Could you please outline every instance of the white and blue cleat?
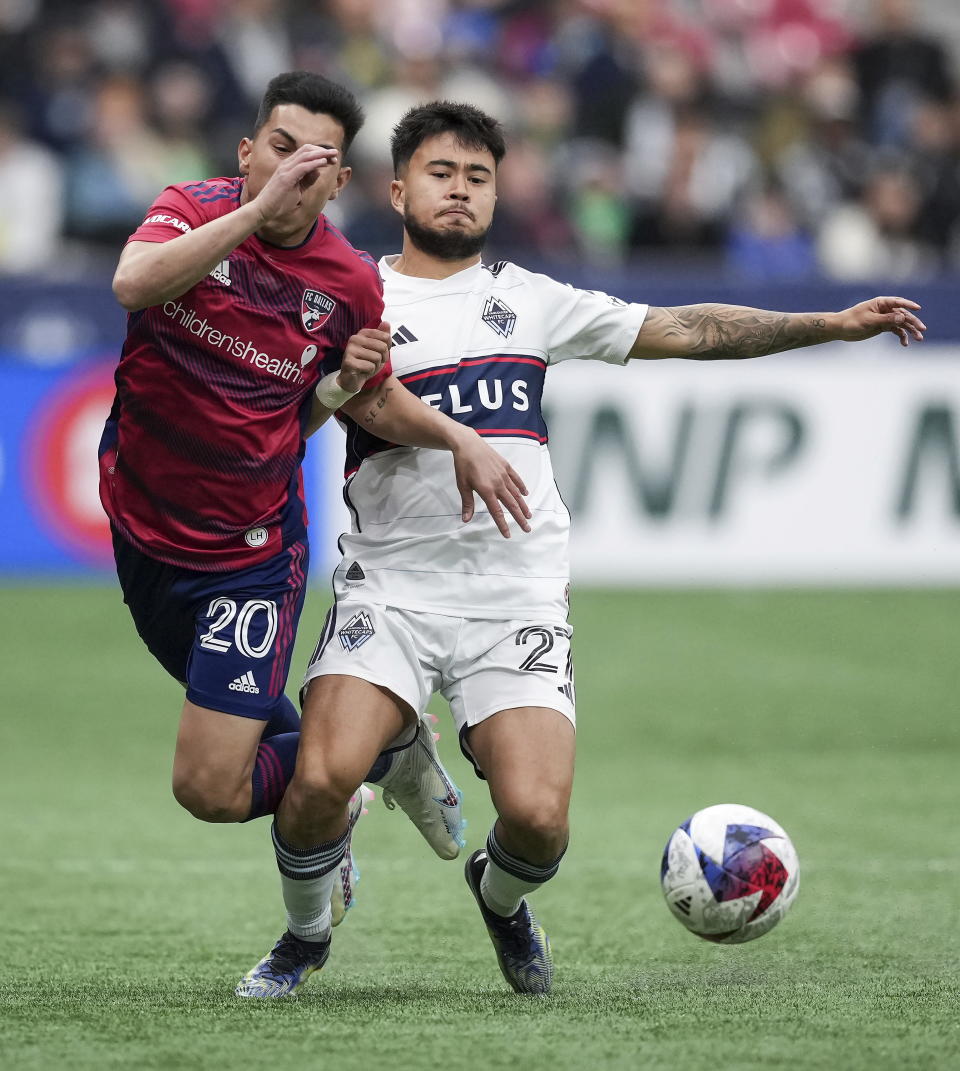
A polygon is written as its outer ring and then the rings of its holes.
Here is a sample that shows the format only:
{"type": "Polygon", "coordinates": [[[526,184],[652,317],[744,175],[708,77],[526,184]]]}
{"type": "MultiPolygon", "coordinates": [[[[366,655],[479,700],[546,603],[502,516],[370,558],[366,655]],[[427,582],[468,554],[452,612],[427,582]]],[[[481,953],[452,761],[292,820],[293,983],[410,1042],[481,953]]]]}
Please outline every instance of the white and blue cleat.
{"type": "Polygon", "coordinates": [[[482,849],[473,853],[467,861],[465,868],[466,881],[477,902],[496,954],[501,973],[515,992],[545,996],[551,990],[554,967],[549,939],[524,900],[516,913],[509,917],[500,916],[491,910],[484,901],[481,892],[481,882],[488,860],[486,851],[482,849]]]}
{"type": "Polygon", "coordinates": [[[404,811],[437,855],[446,860],[455,859],[465,844],[464,833],[466,823],[462,816],[462,793],[441,764],[428,714],[419,719],[416,734],[411,744],[391,754],[391,762],[386,774],[377,779],[387,808],[393,810],[397,804],[404,811]]]}
{"type": "Polygon", "coordinates": [[[310,942],[304,941],[286,931],[268,955],[259,961],[240,981],[235,990],[235,995],[244,998],[272,999],[294,996],[311,975],[322,968],[328,957],[331,943],[329,938],[322,942],[310,942]]]}

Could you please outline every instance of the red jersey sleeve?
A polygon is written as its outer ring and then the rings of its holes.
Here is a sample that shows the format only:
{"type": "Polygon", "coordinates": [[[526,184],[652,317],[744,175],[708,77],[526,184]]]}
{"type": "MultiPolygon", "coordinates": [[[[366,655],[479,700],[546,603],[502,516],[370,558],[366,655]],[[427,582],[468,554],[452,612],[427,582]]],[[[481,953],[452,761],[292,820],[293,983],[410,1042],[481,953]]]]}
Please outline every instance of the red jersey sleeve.
{"type": "Polygon", "coordinates": [[[127,240],[162,243],[201,226],[207,219],[197,201],[177,186],[168,186],[159,195],[148,210],[143,222],[127,240]]]}

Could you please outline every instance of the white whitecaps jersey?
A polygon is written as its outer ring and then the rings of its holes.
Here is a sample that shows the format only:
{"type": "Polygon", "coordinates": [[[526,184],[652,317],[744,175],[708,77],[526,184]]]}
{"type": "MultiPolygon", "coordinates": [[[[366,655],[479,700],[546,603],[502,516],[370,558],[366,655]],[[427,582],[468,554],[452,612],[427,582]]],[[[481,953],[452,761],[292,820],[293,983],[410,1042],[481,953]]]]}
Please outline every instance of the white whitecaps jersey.
{"type": "Polygon", "coordinates": [[[570,518],[554,480],[541,404],[545,372],[550,365],[577,357],[623,365],[647,313],[647,305],[628,304],[600,292],[579,290],[508,263],[477,264],[441,281],[400,275],[391,268],[396,256],[381,259],[386,319],[393,332],[391,359],[394,372],[411,392],[452,418],[475,429],[507,459],[527,485],[532,531],[524,534],[508,516],[513,538],[504,540],[479,498],[475,517],[464,525],[451,455],[447,451],[392,446],[353,423],[348,424],[345,496],[352,518],[352,531],[341,536],[342,560],[334,576],[337,599],[361,598],[386,605],[462,617],[566,621],[568,606],[568,542],[570,518]]]}

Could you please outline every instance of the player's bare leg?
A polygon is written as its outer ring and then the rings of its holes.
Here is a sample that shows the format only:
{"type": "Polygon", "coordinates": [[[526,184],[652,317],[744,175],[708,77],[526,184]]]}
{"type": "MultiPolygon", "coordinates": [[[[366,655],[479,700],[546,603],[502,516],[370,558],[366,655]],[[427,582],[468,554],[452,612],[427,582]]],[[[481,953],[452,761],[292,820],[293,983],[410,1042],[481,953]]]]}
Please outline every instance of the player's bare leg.
{"type": "Polygon", "coordinates": [[[185,699],[178,732],[173,769],[173,793],[178,802],[194,816],[207,822],[240,822],[249,816],[251,803],[251,778],[264,725],[263,721],[210,710],[185,699]]]}
{"type": "Polygon", "coordinates": [[[295,773],[277,815],[277,826],[283,837],[295,848],[305,848],[334,839],[346,829],[346,804],[364,779],[380,753],[401,736],[405,727],[414,725],[416,715],[386,690],[356,677],[324,675],[310,681],[303,706],[300,749],[295,773]]]}
{"type": "Polygon", "coordinates": [[[469,746],[488,782],[491,797],[498,814],[497,835],[506,850],[534,863],[544,864],[561,856],[568,839],[568,814],[574,774],[575,732],[571,722],[556,710],[537,707],[522,707],[501,711],[470,729],[468,737],[469,746]]]}
{"type": "Polygon", "coordinates": [[[189,700],[184,701],[173,766],[173,793],[178,802],[199,819],[210,822],[242,822],[274,813],[294,772],[299,741],[299,719],[291,703],[283,697],[269,720],[241,716],[201,707],[189,700]]]}
{"type": "Polygon", "coordinates": [[[486,849],[474,853],[466,864],[466,879],[479,905],[505,979],[519,993],[546,994],[552,986],[553,964],[549,941],[527,904],[526,897],[555,875],[568,842],[568,814],[574,771],[575,734],[572,724],[555,709],[526,707],[503,710],[470,729],[468,744],[486,778],[499,817],[489,834],[486,849]]]}
{"type": "Polygon", "coordinates": [[[297,769],[278,811],[273,836],[287,916],[287,930],[274,949],[243,978],[236,991],[242,997],[280,997],[294,994],[312,972],[323,966],[329,952],[332,917],[331,896],[349,850],[352,823],[348,818],[348,802],[372,769],[381,765],[384,794],[392,793],[429,840],[433,835],[436,849],[446,851],[452,842],[454,856],[459,846],[444,827],[441,840],[437,813],[453,811],[457,836],[461,827],[459,795],[436,758],[432,736],[410,707],[386,689],[347,675],[320,675],[309,682],[304,706],[297,769]]]}
{"type": "Polygon", "coordinates": [[[240,980],[235,993],[244,998],[277,998],[295,995],[310,975],[321,968],[329,955],[332,921],[331,900],[338,874],[347,854],[352,827],[348,805],[381,750],[403,730],[405,715],[391,695],[357,678],[324,676],[311,680],[305,697],[296,770],[279,807],[272,831],[287,918],[287,929],[273,949],[240,980]]]}

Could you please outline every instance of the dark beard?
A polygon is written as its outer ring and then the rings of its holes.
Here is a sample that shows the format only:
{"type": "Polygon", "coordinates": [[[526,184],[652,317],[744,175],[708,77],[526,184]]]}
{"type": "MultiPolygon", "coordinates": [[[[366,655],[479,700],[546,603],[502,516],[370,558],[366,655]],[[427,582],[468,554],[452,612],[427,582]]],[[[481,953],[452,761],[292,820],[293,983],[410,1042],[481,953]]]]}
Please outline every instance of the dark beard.
{"type": "Polygon", "coordinates": [[[404,216],[404,225],[406,232],[414,246],[422,252],[441,260],[448,261],[464,260],[477,255],[481,252],[489,232],[489,228],[478,233],[468,234],[460,229],[441,230],[428,227],[419,222],[406,210],[404,216]]]}

